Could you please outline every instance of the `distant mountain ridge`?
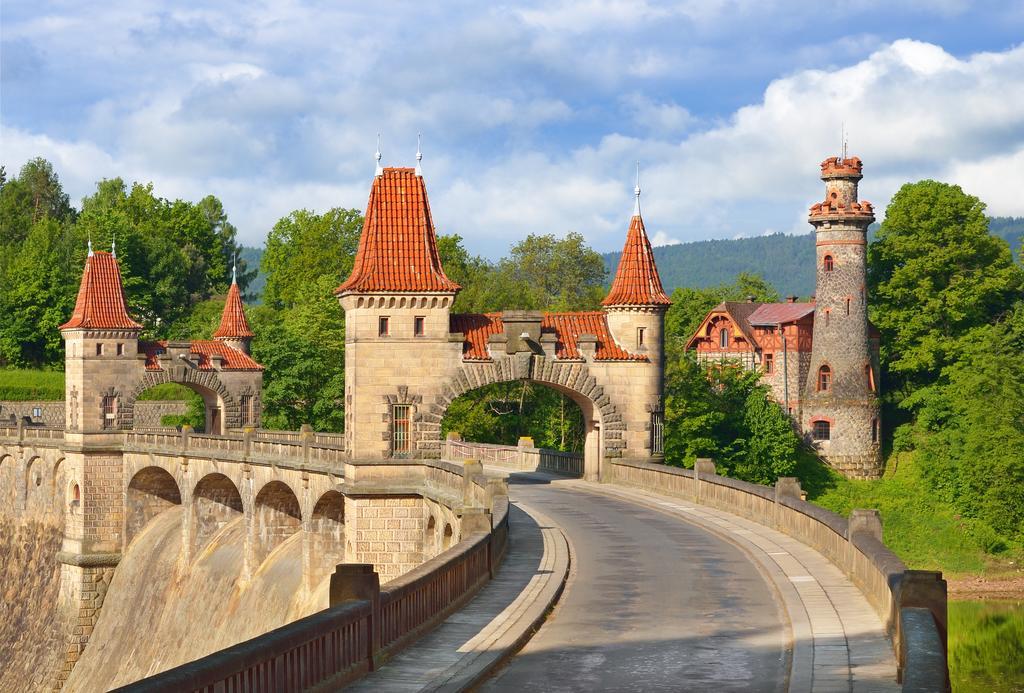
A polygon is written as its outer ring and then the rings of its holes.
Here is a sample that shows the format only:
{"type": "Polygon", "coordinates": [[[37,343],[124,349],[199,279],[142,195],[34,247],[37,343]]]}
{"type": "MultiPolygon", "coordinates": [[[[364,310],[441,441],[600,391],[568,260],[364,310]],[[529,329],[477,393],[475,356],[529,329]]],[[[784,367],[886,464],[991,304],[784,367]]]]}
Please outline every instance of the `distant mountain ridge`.
{"type": "MultiPolygon", "coordinates": [[[[710,240],[654,247],[654,255],[663,284],[668,294],[678,287],[703,288],[731,282],[739,272],[757,273],[776,288],[782,296],[792,295],[808,297],[815,292],[815,247],[813,232],[801,235],[786,235],[780,233],[757,237],[710,240]]],[[[1021,260],[1024,217],[995,217],[990,219],[990,232],[1008,241],[1017,260],[1021,260]]],[[[610,278],[616,269],[621,252],[603,254],[610,278]]],[[[876,224],[869,229],[870,238],[878,228],[876,224]]]]}
{"type": "MultiPolygon", "coordinates": [[[[739,272],[752,272],[761,276],[778,290],[781,296],[792,295],[807,297],[814,293],[814,244],[813,233],[792,236],[779,233],[758,237],[710,240],[654,247],[654,254],[663,284],[668,294],[678,287],[702,288],[731,282],[739,272]]],[[[1024,217],[995,217],[990,219],[990,231],[1009,242],[1017,260],[1021,262],[1024,233],[1024,217]]],[[[247,303],[260,303],[266,276],[261,271],[247,289],[247,303]]],[[[242,247],[242,256],[250,267],[259,265],[264,249],[256,247],[242,247]]],[[[603,254],[609,280],[614,274],[621,252],[603,254]]],[[[873,225],[868,233],[872,236],[878,225],[873,225]]]]}

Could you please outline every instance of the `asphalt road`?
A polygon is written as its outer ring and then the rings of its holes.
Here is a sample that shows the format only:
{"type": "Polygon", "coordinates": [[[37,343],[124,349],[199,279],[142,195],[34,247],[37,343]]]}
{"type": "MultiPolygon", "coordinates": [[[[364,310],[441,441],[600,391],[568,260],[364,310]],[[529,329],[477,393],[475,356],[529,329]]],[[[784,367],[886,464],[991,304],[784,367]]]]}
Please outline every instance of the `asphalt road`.
{"type": "Polygon", "coordinates": [[[510,499],[539,509],[565,530],[574,551],[572,573],[560,602],[539,631],[515,657],[480,689],[487,691],[778,691],[785,690],[789,665],[788,628],[775,593],[751,560],[732,544],[696,526],[644,506],[538,478],[515,475],[510,480],[510,499]]]}

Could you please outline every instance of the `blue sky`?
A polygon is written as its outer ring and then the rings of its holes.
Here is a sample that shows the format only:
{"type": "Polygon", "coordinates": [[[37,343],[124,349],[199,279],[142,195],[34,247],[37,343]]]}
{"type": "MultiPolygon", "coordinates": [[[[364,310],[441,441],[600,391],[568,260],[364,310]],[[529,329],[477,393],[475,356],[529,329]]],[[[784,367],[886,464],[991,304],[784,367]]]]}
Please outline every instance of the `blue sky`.
{"type": "Polygon", "coordinates": [[[385,165],[414,165],[417,132],[423,132],[424,168],[438,230],[463,235],[470,250],[495,258],[527,233],[579,231],[600,251],[620,249],[631,210],[634,162],[641,159],[644,217],[655,243],[807,231],[806,208],[823,194],[817,163],[838,152],[844,123],[853,153],[866,161],[861,195],[882,209],[899,184],[926,177],[955,182],[985,200],[994,215],[1024,215],[1024,3],[946,0],[813,2],[694,0],[672,3],[587,0],[541,3],[156,2],[151,0],[46,3],[9,0],[3,4],[0,160],[13,173],[32,155],[50,158],[76,202],[104,176],[151,182],[162,197],[196,199],[210,192],[222,199],[245,244],[260,244],[274,221],[296,208],[364,207],[373,171],[376,133],[382,132],[385,165]]]}

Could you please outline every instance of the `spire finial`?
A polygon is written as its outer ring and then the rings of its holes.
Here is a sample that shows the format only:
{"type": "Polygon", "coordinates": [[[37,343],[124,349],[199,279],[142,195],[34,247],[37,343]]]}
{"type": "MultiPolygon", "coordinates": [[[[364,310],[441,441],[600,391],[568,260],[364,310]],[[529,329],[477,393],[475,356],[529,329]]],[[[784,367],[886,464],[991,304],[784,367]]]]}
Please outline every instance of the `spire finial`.
{"type": "Polygon", "coordinates": [[[422,159],[421,144],[421,133],[417,133],[417,147],[416,158],[417,162],[415,172],[417,176],[422,176],[422,170],[421,163],[422,159]]]}
{"type": "Polygon", "coordinates": [[[237,262],[238,256],[237,251],[234,256],[232,268],[232,285],[237,284],[237,262]]]}
{"type": "Polygon", "coordinates": [[[845,128],[845,122],[843,122],[841,126],[842,153],[842,158],[844,161],[847,157],[848,142],[847,141],[847,134],[845,128]]]}
{"type": "Polygon", "coordinates": [[[376,167],[375,175],[378,176],[382,175],[383,170],[381,162],[382,157],[380,149],[380,143],[381,137],[379,131],[377,134],[376,167]]]}
{"type": "Polygon", "coordinates": [[[112,257],[116,258],[116,233],[112,233],[112,240],[111,253],[112,257]]]}
{"type": "Polygon", "coordinates": [[[88,246],[88,251],[87,256],[92,258],[93,254],[93,250],[91,240],[91,231],[88,238],[87,248],[88,246]]]}
{"type": "Polygon", "coordinates": [[[640,196],[641,192],[640,183],[640,163],[638,159],[636,163],[636,183],[634,191],[635,193],[635,204],[633,216],[640,216],[640,196]]]}

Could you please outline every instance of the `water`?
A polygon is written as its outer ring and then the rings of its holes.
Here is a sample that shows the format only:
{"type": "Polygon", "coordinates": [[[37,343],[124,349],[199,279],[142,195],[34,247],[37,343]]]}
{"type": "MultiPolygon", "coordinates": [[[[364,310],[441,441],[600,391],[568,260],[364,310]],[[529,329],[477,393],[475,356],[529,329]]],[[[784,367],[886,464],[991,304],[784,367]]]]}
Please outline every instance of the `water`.
{"type": "Polygon", "coordinates": [[[955,693],[989,693],[1024,692],[1024,601],[950,601],[948,607],[949,657],[952,686],[955,693]]]}

